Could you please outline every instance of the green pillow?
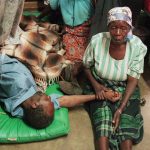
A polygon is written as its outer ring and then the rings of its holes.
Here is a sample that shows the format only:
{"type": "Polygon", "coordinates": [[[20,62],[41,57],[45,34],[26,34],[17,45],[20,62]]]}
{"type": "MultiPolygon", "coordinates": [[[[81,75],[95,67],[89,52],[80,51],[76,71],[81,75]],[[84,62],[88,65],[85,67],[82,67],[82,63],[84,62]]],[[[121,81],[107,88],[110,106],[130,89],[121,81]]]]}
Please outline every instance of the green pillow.
{"type": "MultiPolygon", "coordinates": [[[[29,11],[25,10],[27,11],[23,11],[23,15],[26,16],[35,16],[36,17],[40,15],[42,13],[39,11],[29,11]]],[[[49,16],[46,16],[42,18],[41,21],[45,22],[49,22],[49,16]]]]}
{"type": "MultiPolygon", "coordinates": [[[[44,129],[39,129],[41,130],[34,129],[26,125],[21,119],[12,117],[3,110],[1,106],[0,107],[0,143],[22,143],[38,141],[46,140],[51,139],[65,135],[67,135],[69,131],[70,128],[69,123],[68,110],[67,108],[63,108],[56,110],[55,109],[54,119],[53,123],[48,127],[44,129]]],[[[54,94],[59,94],[63,95],[60,91],[59,86],[56,84],[53,85],[48,87],[46,93],[47,94],[56,93],[54,94]]]]}

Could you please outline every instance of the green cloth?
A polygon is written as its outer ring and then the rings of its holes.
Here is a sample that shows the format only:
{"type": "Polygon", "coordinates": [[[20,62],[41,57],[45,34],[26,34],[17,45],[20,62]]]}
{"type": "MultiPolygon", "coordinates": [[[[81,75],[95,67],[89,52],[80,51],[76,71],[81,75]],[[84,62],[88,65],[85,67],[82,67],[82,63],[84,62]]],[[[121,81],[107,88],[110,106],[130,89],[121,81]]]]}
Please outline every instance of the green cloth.
{"type": "MultiPolygon", "coordinates": [[[[33,16],[37,17],[42,13],[39,11],[23,11],[23,15],[26,16],[33,16]]],[[[42,18],[41,21],[45,22],[49,22],[49,16],[46,16],[42,18]]]]}
{"type": "MultiPolygon", "coordinates": [[[[17,117],[12,117],[4,111],[0,104],[0,143],[23,143],[39,141],[47,140],[56,138],[62,136],[66,135],[69,133],[70,127],[69,123],[68,110],[67,108],[63,108],[56,110],[55,111],[54,116],[54,120],[51,125],[44,129],[39,129],[41,130],[34,129],[25,124],[22,119],[16,118],[17,117]]],[[[53,93],[54,94],[58,94],[63,95],[57,83],[53,85],[48,87],[46,93],[48,95],[53,93]]]]}
{"type": "MultiPolygon", "coordinates": [[[[112,122],[113,116],[115,112],[119,106],[121,102],[121,100],[117,102],[113,103],[109,101],[106,100],[102,101],[96,101],[89,102],[86,104],[86,108],[89,113],[92,122],[95,135],[96,139],[97,139],[102,136],[105,136],[109,138],[109,147],[113,150],[119,150],[119,144],[123,141],[129,139],[133,140],[133,144],[139,143],[142,140],[143,136],[143,118],[141,114],[140,107],[140,94],[139,89],[137,86],[135,91],[128,102],[126,107],[124,111],[122,112],[119,126],[115,133],[113,130],[113,126],[112,122]]],[[[105,80],[101,80],[98,82],[100,82],[105,86],[111,89],[118,91],[123,94],[125,90],[126,84],[126,82],[118,82],[105,80]]],[[[87,83],[84,93],[87,94],[94,93],[94,91],[89,83],[88,85],[87,83]]]]}

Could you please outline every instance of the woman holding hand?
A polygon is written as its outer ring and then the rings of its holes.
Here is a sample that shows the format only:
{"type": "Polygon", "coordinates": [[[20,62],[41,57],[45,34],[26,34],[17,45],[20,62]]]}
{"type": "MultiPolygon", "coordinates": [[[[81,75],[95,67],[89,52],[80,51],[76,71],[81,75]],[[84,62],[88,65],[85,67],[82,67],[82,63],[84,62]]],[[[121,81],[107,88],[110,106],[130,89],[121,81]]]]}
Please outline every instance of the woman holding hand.
{"type": "Polygon", "coordinates": [[[90,115],[93,125],[95,133],[96,139],[98,143],[99,150],[108,150],[109,148],[112,150],[131,150],[133,144],[139,143],[143,137],[143,119],[140,110],[140,96],[139,89],[137,85],[141,73],[143,73],[144,57],[146,53],[147,49],[140,39],[132,34],[132,15],[131,10],[127,7],[118,7],[111,9],[108,13],[108,19],[107,23],[109,32],[105,32],[97,34],[93,36],[85,52],[83,59],[83,63],[85,68],[85,72],[90,84],[86,85],[85,93],[96,93],[96,99],[103,99],[103,101],[93,101],[89,103],[89,110],[90,115]],[[120,101],[113,103],[109,101],[105,98],[105,91],[110,89],[123,93],[120,101]]]}

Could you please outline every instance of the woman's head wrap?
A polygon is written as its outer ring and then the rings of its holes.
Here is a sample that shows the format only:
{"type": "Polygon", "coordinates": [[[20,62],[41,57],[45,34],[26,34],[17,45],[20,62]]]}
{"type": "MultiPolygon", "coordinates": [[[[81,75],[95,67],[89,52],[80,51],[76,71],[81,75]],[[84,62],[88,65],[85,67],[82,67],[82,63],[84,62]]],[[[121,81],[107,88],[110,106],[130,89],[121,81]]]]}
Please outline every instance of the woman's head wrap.
{"type": "Polygon", "coordinates": [[[124,21],[129,25],[132,27],[132,13],[129,7],[114,7],[116,8],[112,8],[108,13],[107,26],[110,22],[120,20],[124,21]]]}
{"type": "MultiPolygon", "coordinates": [[[[120,21],[118,20],[125,21],[131,28],[132,30],[132,13],[129,7],[114,7],[116,8],[112,8],[108,13],[107,21],[107,25],[113,21],[120,21]]],[[[127,39],[131,39],[132,37],[132,31],[131,29],[127,36],[127,39]]]]}

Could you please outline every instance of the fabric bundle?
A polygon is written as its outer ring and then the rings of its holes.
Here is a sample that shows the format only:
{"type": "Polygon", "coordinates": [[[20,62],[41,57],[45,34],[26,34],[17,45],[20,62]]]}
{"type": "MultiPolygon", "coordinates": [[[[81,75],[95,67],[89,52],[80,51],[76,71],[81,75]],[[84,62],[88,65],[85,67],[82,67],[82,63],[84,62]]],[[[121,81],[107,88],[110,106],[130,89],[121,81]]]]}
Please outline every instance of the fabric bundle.
{"type": "MultiPolygon", "coordinates": [[[[53,83],[59,80],[59,78],[64,67],[71,63],[70,61],[65,59],[63,56],[64,52],[65,52],[62,47],[62,41],[59,35],[55,32],[43,27],[46,30],[43,30],[39,32],[24,32],[20,33],[20,44],[7,44],[1,49],[2,53],[4,53],[10,56],[14,57],[18,59],[28,67],[32,73],[40,91],[45,91],[48,85],[53,83]]],[[[46,23],[46,28],[48,24],[46,23]]]]}

